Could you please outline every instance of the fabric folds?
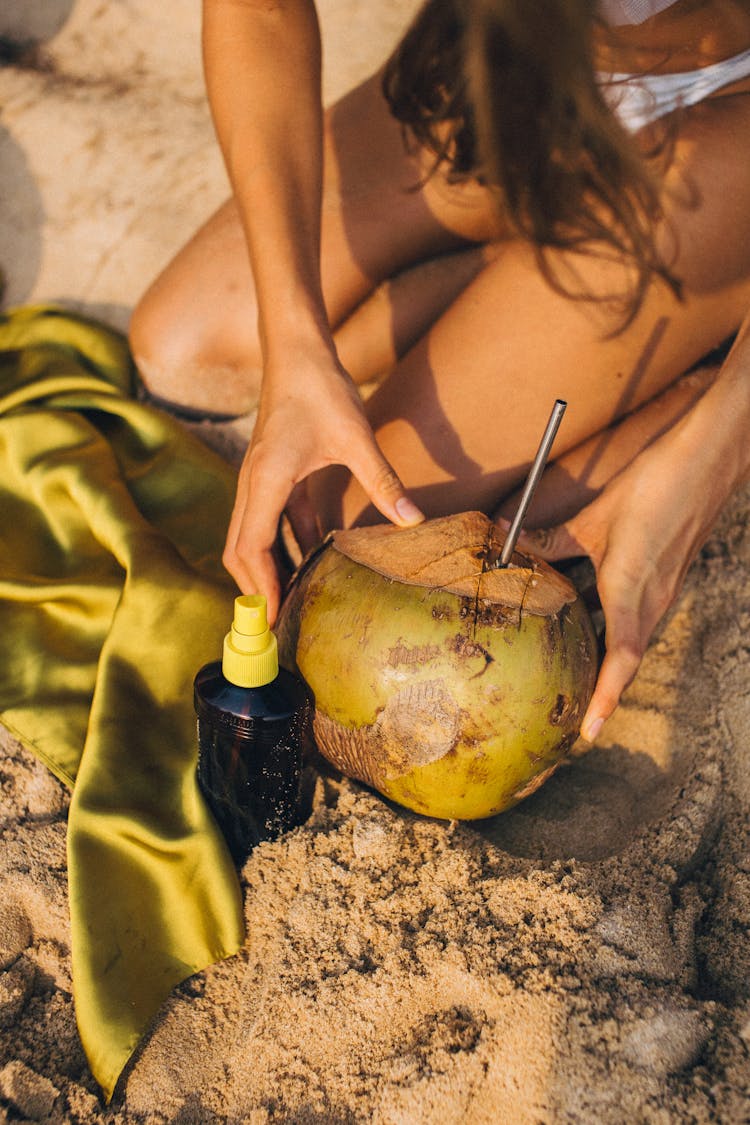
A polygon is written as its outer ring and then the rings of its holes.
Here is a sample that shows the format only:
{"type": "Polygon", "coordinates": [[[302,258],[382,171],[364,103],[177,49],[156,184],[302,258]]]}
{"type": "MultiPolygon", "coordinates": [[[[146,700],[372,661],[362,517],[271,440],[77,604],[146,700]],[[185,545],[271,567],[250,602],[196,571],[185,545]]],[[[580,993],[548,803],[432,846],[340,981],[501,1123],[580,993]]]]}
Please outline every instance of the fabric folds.
{"type": "Polygon", "coordinates": [[[49,306],[18,309],[0,318],[0,627],[5,647],[0,669],[0,718],[73,792],[67,829],[74,992],[79,1032],[93,1072],[109,1100],[126,1063],[170,989],[193,973],[237,951],[244,940],[240,887],[229,854],[197,788],[192,680],[199,666],[218,656],[236,591],[219,562],[235,486],[234,471],[168,416],[133,400],[134,374],[125,339],[109,328],[49,306]]]}

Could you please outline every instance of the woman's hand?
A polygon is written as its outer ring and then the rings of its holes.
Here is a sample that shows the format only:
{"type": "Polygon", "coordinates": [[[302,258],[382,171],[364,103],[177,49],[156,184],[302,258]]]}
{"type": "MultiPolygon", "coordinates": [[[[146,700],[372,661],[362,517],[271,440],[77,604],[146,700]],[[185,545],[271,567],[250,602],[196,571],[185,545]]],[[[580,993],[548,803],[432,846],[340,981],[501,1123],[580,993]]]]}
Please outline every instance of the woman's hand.
{"type": "Polygon", "coordinates": [[[308,361],[304,371],[297,365],[291,378],[273,370],[266,371],[256,427],[240,471],[236,499],[230,523],[223,562],[244,592],[262,591],[267,596],[269,621],[275,621],[282,592],[273,553],[277,538],[279,519],[294,492],[294,526],[308,547],[318,534],[315,515],[305,497],[305,489],[298,487],[312,472],[336,463],[348,467],[379,511],[398,526],[411,526],[425,518],[408,497],[395,471],[382,455],[366,417],[357,391],[347,373],[337,364],[330,360],[313,365],[308,361]]]}
{"type": "Polygon", "coordinates": [[[305,524],[309,538],[315,522],[301,485],[311,473],[331,464],[347,465],[382,515],[403,526],[422,519],[378,447],[353,384],[338,363],[331,339],[320,276],[320,228],[323,168],[322,159],[321,44],[314,0],[291,0],[284,4],[204,0],[203,41],[207,87],[217,132],[245,230],[258,303],[258,328],[264,360],[263,386],[254,436],[240,471],[237,494],[224,554],[225,565],[244,592],[262,591],[267,597],[270,623],[275,620],[280,598],[280,583],[273,557],[280,517],[294,491],[295,525],[305,524]]]}
{"type": "Polygon", "coordinates": [[[656,626],[678,596],[688,568],[711,531],[712,526],[737,481],[733,465],[723,461],[715,442],[696,443],[695,418],[687,417],[643,451],[605,487],[598,497],[573,517],[556,527],[522,534],[518,544],[551,561],[588,554],[596,569],[598,591],[606,621],[606,652],[594,692],[582,724],[582,737],[593,742],[603,723],[615,709],[625,688],[633,679],[656,626]]]}

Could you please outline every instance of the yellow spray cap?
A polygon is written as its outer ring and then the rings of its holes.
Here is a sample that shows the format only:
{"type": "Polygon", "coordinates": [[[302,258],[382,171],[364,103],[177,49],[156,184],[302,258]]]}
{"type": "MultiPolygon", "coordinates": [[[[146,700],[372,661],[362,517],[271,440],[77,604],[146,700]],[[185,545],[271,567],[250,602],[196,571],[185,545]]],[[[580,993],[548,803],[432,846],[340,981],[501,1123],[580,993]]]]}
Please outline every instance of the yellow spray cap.
{"type": "Polygon", "coordinates": [[[234,604],[234,618],[231,630],[224,639],[222,669],[224,677],[236,686],[245,687],[259,687],[272,681],[278,674],[279,669],[276,637],[268,627],[266,599],[263,595],[243,595],[236,597],[234,604]]]}

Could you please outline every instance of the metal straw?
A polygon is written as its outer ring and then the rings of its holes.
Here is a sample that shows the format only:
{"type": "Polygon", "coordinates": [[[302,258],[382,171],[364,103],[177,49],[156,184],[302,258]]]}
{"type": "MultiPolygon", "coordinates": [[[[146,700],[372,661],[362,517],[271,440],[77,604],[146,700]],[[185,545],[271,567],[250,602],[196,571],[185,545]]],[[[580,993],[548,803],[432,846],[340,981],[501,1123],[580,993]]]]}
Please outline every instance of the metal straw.
{"type": "Polygon", "coordinates": [[[500,556],[496,564],[497,569],[507,567],[511,559],[523,523],[538,483],[542,474],[563,415],[567,405],[567,401],[556,399],[538,450],[530,471],[514,518],[500,556]]]}

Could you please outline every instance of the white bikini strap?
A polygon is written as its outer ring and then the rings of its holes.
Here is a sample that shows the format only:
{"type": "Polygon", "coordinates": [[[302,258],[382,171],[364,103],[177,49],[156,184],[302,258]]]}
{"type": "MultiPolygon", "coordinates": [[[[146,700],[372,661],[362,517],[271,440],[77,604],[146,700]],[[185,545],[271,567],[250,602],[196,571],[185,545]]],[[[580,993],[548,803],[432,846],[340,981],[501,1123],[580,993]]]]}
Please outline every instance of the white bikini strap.
{"type": "Polygon", "coordinates": [[[672,5],[677,0],[600,0],[600,10],[606,22],[613,26],[624,25],[634,25],[642,23],[672,5]]]}

